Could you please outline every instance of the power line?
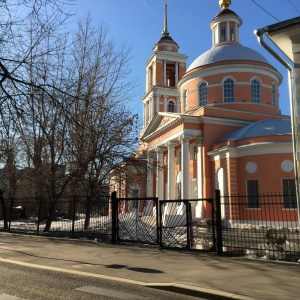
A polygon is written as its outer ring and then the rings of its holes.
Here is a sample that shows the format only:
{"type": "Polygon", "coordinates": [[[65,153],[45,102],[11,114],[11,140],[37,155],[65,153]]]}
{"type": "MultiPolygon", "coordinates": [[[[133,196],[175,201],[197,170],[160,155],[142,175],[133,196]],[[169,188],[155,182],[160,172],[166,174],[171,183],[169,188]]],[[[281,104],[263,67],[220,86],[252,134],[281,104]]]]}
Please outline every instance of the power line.
{"type": "Polygon", "coordinates": [[[252,0],[250,0],[265,12],[273,18],[277,20],[279,22],[281,21],[278,19],[270,13],[265,9],[259,5],[256,1],[252,0]]]}
{"type": "Polygon", "coordinates": [[[292,5],[299,15],[300,15],[300,13],[293,3],[291,2],[293,1],[289,0],[290,4],[292,5]]]}

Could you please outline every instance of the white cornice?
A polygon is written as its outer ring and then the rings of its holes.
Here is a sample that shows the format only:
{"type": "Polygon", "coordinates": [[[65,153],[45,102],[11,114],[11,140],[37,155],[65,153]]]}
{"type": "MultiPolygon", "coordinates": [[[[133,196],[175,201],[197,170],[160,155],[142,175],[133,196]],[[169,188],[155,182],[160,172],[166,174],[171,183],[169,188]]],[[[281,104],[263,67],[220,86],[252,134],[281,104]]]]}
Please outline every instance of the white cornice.
{"type": "Polygon", "coordinates": [[[165,147],[169,141],[175,142],[179,144],[180,142],[180,137],[185,136],[190,137],[191,140],[194,137],[201,137],[202,135],[202,131],[200,130],[187,129],[183,129],[179,131],[171,135],[170,135],[162,140],[159,141],[155,144],[148,148],[148,152],[155,150],[158,147],[165,147]]]}
{"type": "Polygon", "coordinates": [[[157,113],[145,131],[141,139],[146,142],[148,142],[157,137],[167,132],[172,128],[176,127],[180,124],[185,123],[204,124],[202,123],[210,124],[239,127],[243,127],[252,123],[253,122],[230,119],[212,117],[204,116],[194,116],[182,114],[175,114],[157,113]],[[173,117],[175,119],[170,121],[163,126],[155,130],[158,125],[164,116],[173,117]]]}
{"type": "MultiPolygon", "coordinates": [[[[270,106],[267,104],[262,103],[244,102],[227,102],[229,103],[225,103],[207,104],[206,106],[197,108],[193,113],[194,116],[196,112],[206,107],[210,109],[218,110],[224,110],[227,112],[234,112],[242,114],[260,116],[270,116],[275,119],[285,119],[290,118],[289,116],[279,115],[274,115],[266,114],[255,112],[243,111],[241,110],[229,109],[223,106],[229,105],[227,106],[229,106],[233,104],[244,105],[253,105],[257,106],[258,105],[268,107],[270,106]],[[223,105],[222,106],[222,107],[219,106],[223,105]]],[[[275,107],[272,108],[276,109],[275,107]]],[[[277,109],[278,111],[280,110],[278,109],[277,109]]]]}
{"type": "Polygon", "coordinates": [[[150,89],[143,95],[142,100],[144,100],[147,98],[149,98],[149,96],[160,95],[175,97],[180,97],[180,95],[177,89],[171,89],[168,87],[154,86],[150,89]]]}
{"type": "Polygon", "coordinates": [[[236,146],[238,147],[228,146],[224,147],[207,152],[207,155],[211,156],[211,161],[216,161],[228,157],[234,157],[238,158],[241,157],[257,155],[272,154],[279,154],[288,153],[293,154],[292,143],[292,139],[290,142],[282,141],[264,142],[256,143],[254,142],[250,144],[246,145],[236,146]]]}
{"type": "Polygon", "coordinates": [[[151,64],[155,57],[158,59],[160,59],[179,62],[180,63],[186,63],[186,59],[189,57],[184,54],[180,54],[176,52],[172,52],[156,50],[157,51],[153,51],[152,55],[150,57],[147,61],[145,65],[146,68],[149,64],[151,64]]]}
{"type": "MultiPolygon", "coordinates": [[[[192,70],[179,81],[177,86],[180,91],[182,85],[187,83],[198,78],[202,78],[218,74],[234,73],[243,72],[251,72],[272,77],[279,85],[282,81],[282,77],[280,73],[271,67],[269,67],[258,65],[253,62],[253,64],[230,64],[229,60],[227,65],[221,65],[211,66],[209,65],[205,66],[201,69],[194,71],[192,70]]],[[[225,63],[224,62],[219,63],[225,63]]]]}

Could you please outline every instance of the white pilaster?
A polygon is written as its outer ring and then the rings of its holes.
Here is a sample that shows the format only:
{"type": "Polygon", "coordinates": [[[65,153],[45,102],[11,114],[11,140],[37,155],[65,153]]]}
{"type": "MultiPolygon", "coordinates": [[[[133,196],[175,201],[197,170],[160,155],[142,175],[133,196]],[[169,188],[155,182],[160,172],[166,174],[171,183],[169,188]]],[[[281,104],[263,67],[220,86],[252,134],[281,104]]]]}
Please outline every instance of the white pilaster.
{"type": "Polygon", "coordinates": [[[144,112],[144,126],[142,127],[146,128],[147,124],[146,123],[146,103],[144,100],[143,104],[144,112]]]}
{"type": "Polygon", "coordinates": [[[226,41],[230,41],[230,26],[229,22],[226,22],[226,41]]]}
{"type": "Polygon", "coordinates": [[[149,153],[148,152],[147,163],[147,197],[152,197],[154,196],[153,189],[153,158],[151,154],[149,153]]]}
{"type": "Polygon", "coordinates": [[[160,96],[158,95],[156,95],[156,112],[159,112],[159,106],[160,96]]]}
{"type": "Polygon", "coordinates": [[[180,97],[176,97],[176,103],[177,109],[177,113],[180,113],[180,97]]]}
{"type": "Polygon", "coordinates": [[[167,196],[167,200],[174,199],[175,199],[175,147],[176,143],[171,141],[170,140],[167,144],[168,150],[168,181],[167,196]]]}
{"type": "Polygon", "coordinates": [[[177,61],[175,64],[175,84],[177,87],[179,75],[179,64],[177,61]]]}
{"type": "Polygon", "coordinates": [[[184,134],[180,136],[181,144],[181,162],[182,182],[182,192],[181,190],[182,195],[182,199],[189,199],[189,142],[190,136],[184,135],[184,134]]]}
{"type": "Polygon", "coordinates": [[[202,192],[203,187],[203,183],[202,164],[202,136],[201,138],[200,136],[196,138],[197,156],[197,189],[198,193],[197,197],[200,198],[204,197],[203,196],[203,190],[202,192]]]}
{"type": "Polygon", "coordinates": [[[149,112],[150,120],[154,119],[153,118],[153,98],[152,96],[149,100],[149,112]]]}
{"type": "Polygon", "coordinates": [[[167,96],[164,96],[164,112],[167,112],[167,96]]]}
{"type": "Polygon", "coordinates": [[[163,164],[163,154],[164,150],[165,149],[157,147],[159,148],[156,148],[157,157],[157,161],[156,180],[156,196],[160,199],[158,200],[163,200],[164,196],[164,174],[163,169],[164,171],[163,164]]]}

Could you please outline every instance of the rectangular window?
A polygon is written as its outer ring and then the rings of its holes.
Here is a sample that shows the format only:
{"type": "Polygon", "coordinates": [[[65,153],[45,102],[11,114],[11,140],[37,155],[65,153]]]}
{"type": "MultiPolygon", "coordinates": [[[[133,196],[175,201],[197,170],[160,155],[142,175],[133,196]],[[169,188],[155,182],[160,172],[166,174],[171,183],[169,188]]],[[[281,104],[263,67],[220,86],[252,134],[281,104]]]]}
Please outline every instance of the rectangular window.
{"type": "Polygon", "coordinates": [[[197,160],[197,146],[194,146],[193,149],[193,160],[197,160]]]}
{"type": "Polygon", "coordinates": [[[221,34],[220,38],[220,42],[222,42],[226,41],[226,30],[225,26],[222,26],[220,32],[220,36],[221,34]]]}
{"type": "Polygon", "coordinates": [[[295,183],[295,179],[282,179],[282,183],[283,199],[283,207],[286,209],[297,209],[297,205],[295,183]]]}
{"type": "Polygon", "coordinates": [[[230,26],[230,39],[231,41],[235,41],[235,33],[234,26],[230,26]]]}
{"type": "Polygon", "coordinates": [[[195,144],[191,144],[193,145],[190,145],[190,160],[197,160],[197,146],[195,144]]]}
{"type": "Polygon", "coordinates": [[[254,209],[259,208],[259,195],[258,180],[247,180],[247,208],[254,209]]]}

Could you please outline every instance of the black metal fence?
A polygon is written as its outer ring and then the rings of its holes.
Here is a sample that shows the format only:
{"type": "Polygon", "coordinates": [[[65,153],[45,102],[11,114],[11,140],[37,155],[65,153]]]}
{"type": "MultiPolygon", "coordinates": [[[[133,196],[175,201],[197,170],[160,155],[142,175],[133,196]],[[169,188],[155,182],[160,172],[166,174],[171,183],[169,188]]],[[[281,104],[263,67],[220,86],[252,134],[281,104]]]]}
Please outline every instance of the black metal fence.
{"type": "Polygon", "coordinates": [[[112,224],[113,232],[113,242],[128,242],[133,243],[154,244],[158,244],[159,235],[158,234],[159,227],[158,220],[158,198],[116,198],[116,193],[112,193],[112,199],[113,207],[112,205],[113,225],[112,224]]]}
{"type": "Polygon", "coordinates": [[[293,197],[276,194],[269,195],[255,195],[255,201],[256,205],[254,208],[252,199],[244,195],[222,196],[220,205],[222,228],[222,250],[224,254],[245,255],[262,258],[283,260],[290,261],[297,261],[300,257],[300,237],[298,217],[298,212],[293,197]]]}
{"type": "Polygon", "coordinates": [[[51,226],[49,230],[45,230],[49,215],[47,212],[48,208],[51,203],[49,199],[12,199],[6,202],[6,220],[4,217],[3,205],[0,209],[0,230],[5,230],[11,232],[60,237],[85,238],[91,238],[109,242],[111,241],[111,216],[109,213],[110,202],[110,197],[101,197],[88,200],[85,197],[78,197],[62,198],[56,200],[54,211],[51,222],[51,226]]]}
{"type": "Polygon", "coordinates": [[[165,200],[159,201],[160,206],[159,213],[160,211],[159,243],[160,247],[167,248],[178,248],[190,250],[197,249],[207,251],[215,251],[216,247],[214,209],[214,202],[212,198],[207,199],[179,200],[165,200]],[[205,220],[195,219],[194,211],[199,203],[202,205],[205,201],[207,209],[210,210],[212,217],[210,220],[205,220]]]}
{"type": "Polygon", "coordinates": [[[49,200],[23,199],[12,199],[6,202],[6,212],[0,205],[0,230],[30,234],[61,237],[86,238],[112,243],[138,243],[158,245],[163,248],[175,248],[193,250],[215,251],[221,255],[246,255],[260,258],[296,261],[300,258],[300,237],[298,215],[298,211],[295,207],[293,197],[281,195],[255,195],[255,201],[243,195],[220,196],[220,191],[216,191],[214,199],[174,200],[164,200],[158,201],[158,198],[117,198],[114,192],[111,197],[100,197],[89,201],[82,197],[72,197],[57,200],[50,228],[46,231],[47,217],[45,213],[45,207],[49,206],[49,200]],[[198,206],[205,207],[205,214],[199,218],[196,212],[198,206]],[[292,203],[287,203],[290,198],[292,203]],[[255,203],[255,207],[251,204],[255,203]]]}

